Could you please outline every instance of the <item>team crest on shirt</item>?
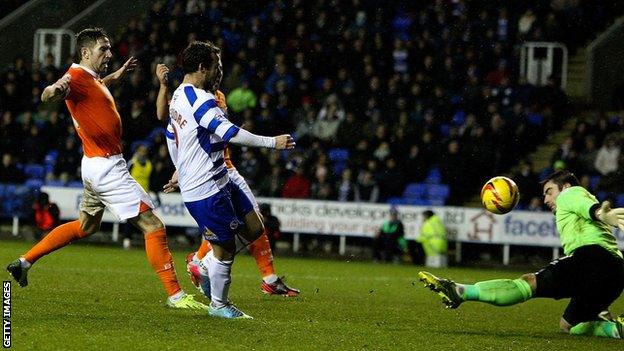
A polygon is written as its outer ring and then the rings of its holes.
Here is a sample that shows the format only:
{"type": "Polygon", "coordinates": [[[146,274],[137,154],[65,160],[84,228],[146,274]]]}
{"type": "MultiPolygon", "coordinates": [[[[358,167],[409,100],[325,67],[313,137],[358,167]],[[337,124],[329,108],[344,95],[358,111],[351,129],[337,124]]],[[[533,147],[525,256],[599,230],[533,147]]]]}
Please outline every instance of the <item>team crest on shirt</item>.
{"type": "Polygon", "coordinates": [[[239,222],[237,220],[233,220],[230,224],[230,228],[233,230],[237,229],[239,225],[239,222]]]}

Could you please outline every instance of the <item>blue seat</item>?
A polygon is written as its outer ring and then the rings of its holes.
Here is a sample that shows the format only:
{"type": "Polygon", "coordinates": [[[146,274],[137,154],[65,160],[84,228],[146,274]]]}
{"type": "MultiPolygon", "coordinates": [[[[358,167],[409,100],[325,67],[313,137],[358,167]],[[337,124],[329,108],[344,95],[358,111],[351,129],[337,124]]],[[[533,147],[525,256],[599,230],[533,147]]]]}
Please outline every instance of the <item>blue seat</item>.
{"type": "Polygon", "coordinates": [[[348,161],[349,153],[348,149],[334,148],[329,150],[328,156],[331,161],[336,162],[344,162],[348,161]]]}
{"type": "Polygon", "coordinates": [[[411,183],[406,186],[406,187],[403,193],[403,198],[408,199],[424,199],[426,194],[426,187],[424,184],[420,183],[411,183]]]}
{"type": "Polygon", "coordinates": [[[590,179],[590,190],[595,190],[601,178],[600,176],[591,176],[590,179]]]}
{"type": "Polygon", "coordinates": [[[24,172],[28,178],[32,178],[43,179],[45,178],[45,169],[43,165],[35,164],[29,164],[24,167],[24,172]]]}
{"type": "Polygon", "coordinates": [[[64,181],[58,180],[49,180],[47,181],[46,181],[45,185],[50,186],[60,187],[64,187],[66,185],[64,181]]]}
{"type": "Polygon", "coordinates": [[[604,191],[600,191],[595,194],[598,200],[602,201],[606,199],[609,194],[608,193],[604,191]]]}
{"type": "Polygon", "coordinates": [[[16,186],[13,191],[11,195],[10,199],[5,199],[8,204],[9,205],[5,208],[8,212],[8,216],[11,217],[16,216],[22,218],[28,217],[28,216],[31,211],[31,206],[34,200],[34,194],[33,190],[26,186],[16,186]]]}
{"type": "Polygon", "coordinates": [[[43,187],[44,182],[42,179],[32,178],[30,179],[28,179],[24,184],[26,187],[34,191],[39,191],[41,187],[42,185],[43,187]]]}
{"type": "Polygon", "coordinates": [[[13,203],[12,199],[9,197],[4,199],[0,205],[0,216],[5,218],[10,217],[12,217],[13,209],[13,203]]]}
{"type": "Polygon", "coordinates": [[[12,197],[14,193],[15,193],[18,186],[19,185],[13,184],[5,184],[4,189],[4,195],[8,197],[12,197]]]}
{"type": "Polygon", "coordinates": [[[425,182],[429,184],[439,184],[441,181],[441,173],[439,169],[434,167],[430,169],[426,177],[425,182]]]}
{"type": "Polygon", "coordinates": [[[50,165],[54,166],[58,157],[59,152],[56,150],[50,150],[46,155],[44,159],[44,164],[46,165],[50,165]]]}
{"type": "Polygon", "coordinates": [[[346,162],[334,162],[333,165],[333,169],[335,177],[336,175],[338,178],[347,167],[347,166],[346,162]]]}
{"type": "Polygon", "coordinates": [[[541,126],[544,118],[543,115],[536,113],[532,113],[527,116],[527,118],[528,122],[533,125],[536,126],[541,126]]]}
{"type": "Polygon", "coordinates": [[[431,200],[436,199],[441,199],[445,200],[450,194],[450,188],[448,185],[440,184],[428,184],[427,187],[427,198],[431,200]]]}
{"type": "Polygon", "coordinates": [[[616,198],[616,206],[619,207],[624,207],[624,194],[618,194],[616,198]]]}
{"type": "Polygon", "coordinates": [[[464,111],[462,110],[458,110],[452,118],[452,124],[456,126],[460,126],[464,124],[466,117],[466,115],[464,111]]]}
{"type": "Polygon", "coordinates": [[[166,129],[161,127],[155,127],[150,133],[148,137],[149,140],[154,141],[158,135],[165,135],[166,129]]]}

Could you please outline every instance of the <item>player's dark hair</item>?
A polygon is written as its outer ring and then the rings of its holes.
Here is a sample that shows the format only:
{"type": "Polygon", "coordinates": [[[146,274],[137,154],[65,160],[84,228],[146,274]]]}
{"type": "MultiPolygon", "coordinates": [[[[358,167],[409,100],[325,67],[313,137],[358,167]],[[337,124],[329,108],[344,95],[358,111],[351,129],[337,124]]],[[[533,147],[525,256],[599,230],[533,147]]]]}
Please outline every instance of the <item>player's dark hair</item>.
{"type": "Polygon", "coordinates": [[[560,191],[566,183],[570,184],[572,186],[576,186],[580,185],[578,178],[572,173],[566,170],[558,170],[549,175],[546,179],[539,183],[542,185],[542,186],[549,181],[551,181],[559,186],[560,191]]]}
{"type": "Polygon", "coordinates": [[[100,38],[104,38],[108,37],[107,33],[101,28],[88,28],[79,32],[76,36],[76,40],[77,60],[79,61],[82,57],[81,53],[81,49],[85,47],[90,48],[94,46],[100,38]]]}
{"type": "Polygon", "coordinates": [[[217,54],[220,54],[220,49],[211,42],[209,41],[195,41],[188,45],[182,53],[182,67],[185,74],[193,73],[199,70],[199,66],[201,63],[203,67],[207,69],[213,66],[217,54]]]}

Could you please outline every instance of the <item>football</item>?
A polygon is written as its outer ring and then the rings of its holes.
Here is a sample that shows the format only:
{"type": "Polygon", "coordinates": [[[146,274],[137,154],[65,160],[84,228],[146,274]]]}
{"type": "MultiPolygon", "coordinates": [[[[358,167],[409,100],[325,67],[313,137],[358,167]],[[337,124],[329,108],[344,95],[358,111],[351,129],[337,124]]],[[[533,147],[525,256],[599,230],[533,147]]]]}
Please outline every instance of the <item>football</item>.
{"type": "Polygon", "coordinates": [[[502,176],[499,176],[489,179],[482,188],[481,193],[481,200],[485,209],[494,214],[504,214],[510,212],[517,204],[519,200],[519,191],[517,186],[512,179],[502,176]]]}

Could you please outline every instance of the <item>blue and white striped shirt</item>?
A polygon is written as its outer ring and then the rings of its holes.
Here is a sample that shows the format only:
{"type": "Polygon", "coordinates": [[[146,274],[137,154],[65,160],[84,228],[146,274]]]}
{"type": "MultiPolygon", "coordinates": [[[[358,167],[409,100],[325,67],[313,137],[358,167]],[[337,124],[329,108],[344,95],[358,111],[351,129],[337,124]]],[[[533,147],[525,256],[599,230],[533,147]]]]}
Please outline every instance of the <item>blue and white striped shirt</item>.
{"type": "Polygon", "coordinates": [[[182,197],[185,202],[202,200],[214,194],[228,183],[227,169],[224,163],[224,145],[239,132],[239,128],[228,120],[225,112],[218,107],[214,95],[190,84],[182,84],[174,91],[170,107],[170,125],[167,129],[167,136],[169,144],[175,142],[176,148],[169,147],[171,157],[177,169],[180,189],[182,197]]]}

